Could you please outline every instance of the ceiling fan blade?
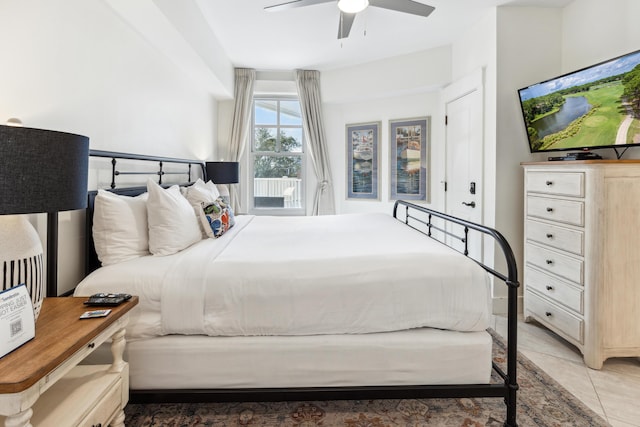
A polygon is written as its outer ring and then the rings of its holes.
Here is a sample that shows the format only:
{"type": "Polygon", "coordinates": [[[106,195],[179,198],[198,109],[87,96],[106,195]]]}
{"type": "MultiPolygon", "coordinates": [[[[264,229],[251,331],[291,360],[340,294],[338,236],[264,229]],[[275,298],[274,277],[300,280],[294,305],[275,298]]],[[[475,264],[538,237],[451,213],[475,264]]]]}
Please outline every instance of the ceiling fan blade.
{"type": "Polygon", "coordinates": [[[267,11],[278,11],[301,7],[309,6],[317,4],[327,3],[331,2],[335,2],[335,0],[294,0],[287,2],[283,3],[265,7],[264,10],[267,11]]]}
{"type": "Polygon", "coordinates": [[[340,17],[338,33],[338,39],[342,39],[348,37],[356,15],[355,13],[351,14],[351,13],[340,12],[340,17]]]}
{"type": "Polygon", "coordinates": [[[392,10],[427,17],[436,9],[434,7],[410,0],[369,0],[369,5],[392,10]]]}

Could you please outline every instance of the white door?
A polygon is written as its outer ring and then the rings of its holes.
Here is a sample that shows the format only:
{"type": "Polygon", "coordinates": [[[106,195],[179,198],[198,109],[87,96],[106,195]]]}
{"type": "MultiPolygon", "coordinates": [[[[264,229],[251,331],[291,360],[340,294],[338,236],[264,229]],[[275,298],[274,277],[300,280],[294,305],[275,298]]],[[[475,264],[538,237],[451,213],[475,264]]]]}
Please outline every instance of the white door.
{"type": "MultiPolygon", "coordinates": [[[[447,214],[477,223],[482,223],[483,199],[483,152],[482,91],[480,87],[445,103],[446,115],[446,131],[445,210],[447,214]]],[[[476,233],[470,233],[467,248],[470,256],[482,262],[482,236],[476,233]]],[[[448,243],[463,251],[466,244],[452,237],[448,237],[448,243]]],[[[457,235],[463,236],[463,229],[456,227],[447,230],[457,235]]]]}

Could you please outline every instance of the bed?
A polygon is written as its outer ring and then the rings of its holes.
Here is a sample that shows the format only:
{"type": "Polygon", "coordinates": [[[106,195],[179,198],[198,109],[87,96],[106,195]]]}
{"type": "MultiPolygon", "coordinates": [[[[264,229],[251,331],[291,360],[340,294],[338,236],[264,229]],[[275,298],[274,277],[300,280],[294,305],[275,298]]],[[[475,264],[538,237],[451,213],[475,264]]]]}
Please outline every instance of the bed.
{"type": "MultiPolygon", "coordinates": [[[[97,223],[96,199],[130,203],[148,208],[149,245],[157,255],[142,253],[127,259],[114,259],[99,268],[98,251],[105,261],[104,242],[88,238],[87,277],[75,288],[76,297],[101,292],[123,292],[138,295],[140,304],[133,310],[127,333],[126,357],[130,365],[131,401],[138,402],[225,400],[245,401],[435,397],[504,397],[507,409],[505,425],[516,426],[516,313],[517,271],[512,251],[500,232],[403,201],[396,202],[392,214],[356,214],[315,217],[272,217],[236,215],[235,224],[218,237],[195,239],[183,248],[158,255],[158,244],[152,241],[156,213],[165,207],[156,205],[156,197],[167,197],[168,190],[150,183],[145,187],[115,189],[115,177],[127,173],[116,170],[117,159],[133,159],[128,154],[92,151],[91,156],[112,158],[112,187],[108,196],[104,191],[90,191],[86,236],[100,236],[97,223]],[[507,283],[509,294],[507,366],[506,373],[492,361],[492,337],[487,331],[491,314],[491,280],[507,283]],[[505,255],[506,275],[466,256],[469,239],[481,234],[495,240],[505,255]],[[462,253],[442,244],[441,240],[462,243],[462,253]],[[490,381],[492,369],[503,379],[498,384],[490,381]]],[[[173,159],[132,156],[138,161],[160,161],[160,169],[173,159]]],[[[146,226],[140,223],[121,238],[126,239],[146,226]]],[[[189,164],[188,179],[191,183],[191,161],[176,160],[189,164]]],[[[171,197],[182,203],[174,187],[171,197]]],[[[208,231],[201,220],[199,232],[208,231]]],[[[181,230],[179,240],[190,233],[181,230]]],[[[168,245],[175,239],[163,238],[168,245]]],[[[175,215],[177,208],[166,209],[175,215]]]]}

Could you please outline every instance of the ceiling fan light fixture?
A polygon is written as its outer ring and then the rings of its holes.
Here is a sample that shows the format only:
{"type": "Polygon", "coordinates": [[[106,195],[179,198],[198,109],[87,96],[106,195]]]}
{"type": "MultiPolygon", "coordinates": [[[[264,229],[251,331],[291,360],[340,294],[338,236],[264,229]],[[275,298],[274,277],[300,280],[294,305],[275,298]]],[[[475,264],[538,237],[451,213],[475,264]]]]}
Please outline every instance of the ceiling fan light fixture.
{"type": "Polygon", "coordinates": [[[360,12],[366,8],[369,4],[369,0],[338,0],[338,7],[342,12],[347,13],[356,13],[360,12]]]}

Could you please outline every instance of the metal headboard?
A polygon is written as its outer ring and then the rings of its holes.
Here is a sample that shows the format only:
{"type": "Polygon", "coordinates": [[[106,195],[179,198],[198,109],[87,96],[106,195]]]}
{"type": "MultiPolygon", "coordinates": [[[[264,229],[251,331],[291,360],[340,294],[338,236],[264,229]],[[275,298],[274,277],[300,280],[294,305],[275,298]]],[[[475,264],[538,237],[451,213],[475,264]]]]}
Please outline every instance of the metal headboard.
{"type": "MultiPolygon", "coordinates": [[[[190,185],[195,175],[194,166],[199,167],[201,177],[206,178],[205,161],[188,159],[155,156],[96,150],[90,150],[89,157],[111,158],[111,182],[107,190],[119,195],[134,196],[147,192],[146,186],[140,186],[117,188],[116,177],[130,175],[157,176],[159,185],[166,187],[170,185],[162,182],[165,175],[183,175],[188,179],[178,185],[185,186],[190,185]],[[148,171],[132,171],[119,169],[118,160],[129,160],[156,163],[156,168],[148,171]],[[187,168],[183,171],[169,171],[164,169],[167,164],[184,164],[187,168]]],[[[88,204],[86,214],[85,238],[86,243],[85,276],[101,266],[95,250],[92,232],[94,207],[97,190],[88,192],[88,204]]]]}
{"type": "Polygon", "coordinates": [[[112,175],[110,189],[116,189],[116,177],[123,175],[158,175],[158,184],[162,185],[164,175],[181,175],[186,174],[188,177],[187,182],[191,182],[192,168],[193,164],[199,166],[203,177],[206,176],[205,162],[200,160],[195,160],[176,158],[153,156],[97,150],[90,150],[89,155],[91,157],[111,158],[112,170],[112,175]],[[147,162],[156,162],[158,165],[158,170],[149,172],[145,171],[125,171],[117,169],[117,160],[133,160],[147,162]],[[163,169],[166,163],[173,164],[185,164],[189,167],[187,172],[167,171],[163,169]]]}

